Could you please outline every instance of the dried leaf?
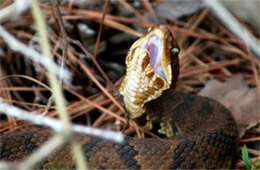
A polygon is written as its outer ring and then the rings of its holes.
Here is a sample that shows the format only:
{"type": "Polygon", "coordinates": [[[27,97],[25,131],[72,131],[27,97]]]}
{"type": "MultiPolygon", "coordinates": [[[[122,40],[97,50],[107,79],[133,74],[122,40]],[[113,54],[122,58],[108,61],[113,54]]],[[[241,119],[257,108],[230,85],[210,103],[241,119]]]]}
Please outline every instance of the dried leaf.
{"type": "Polygon", "coordinates": [[[203,8],[204,6],[202,2],[203,1],[197,0],[198,1],[190,0],[167,0],[155,8],[155,12],[158,13],[156,14],[162,18],[169,19],[175,19],[183,16],[190,15],[203,8]]]}
{"type": "Polygon", "coordinates": [[[214,79],[209,81],[204,88],[200,91],[199,95],[208,97],[212,98],[216,100],[228,108],[233,115],[235,119],[238,126],[239,132],[240,137],[243,136],[246,130],[247,129],[254,126],[260,122],[259,95],[256,88],[249,88],[245,82],[241,74],[237,74],[229,79],[223,83],[219,81],[214,79]]]}

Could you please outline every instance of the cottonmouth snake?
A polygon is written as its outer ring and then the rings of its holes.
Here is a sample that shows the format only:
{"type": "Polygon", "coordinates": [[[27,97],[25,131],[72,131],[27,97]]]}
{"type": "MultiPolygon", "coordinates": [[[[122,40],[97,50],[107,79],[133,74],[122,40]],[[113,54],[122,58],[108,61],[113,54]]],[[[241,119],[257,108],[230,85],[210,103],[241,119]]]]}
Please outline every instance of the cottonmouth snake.
{"type": "MultiPolygon", "coordinates": [[[[78,140],[82,146],[87,161],[90,168],[104,169],[108,168],[125,169],[169,169],[184,168],[188,169],[195,168],[231,168],[238,145],[238,138],[236,125],[229,111],[220,104],[211,99],[181,92],[174,92],[172,89],[177,79],[179,70],[178,65],[178,56],[179,48],[168,28],[164,25],[156,25],[149,29],[147,34],[134,43],[129,52],[126,60],[127,68],[127,73],[120,89],[121,94],[124,96],[125,108],[129,111],[130,117],[140,122],[141,119],[145,119],[147,128],[153,129],[158,127],[160,133],[164,134],[170,138],[159,139],[151,138],[143,138],[125,137],[124,144],[117,144],[97,138],[85,136],[77,134],[78,140]]],[[[38,130],[24,132],[1,138],[0,146],[1,148],[1,160],[5,160],[12,161],[21,159],[27,156],[40,146],[50,137],[52,133],[49,129],[39,128],[38,130]]],[[[68,167],[75,167],[74,161],[71,155],[69,146],[65,146],[55,152],[38,165],[38,168],[47,168],[54,163],[66,164],[68,167]]]]}

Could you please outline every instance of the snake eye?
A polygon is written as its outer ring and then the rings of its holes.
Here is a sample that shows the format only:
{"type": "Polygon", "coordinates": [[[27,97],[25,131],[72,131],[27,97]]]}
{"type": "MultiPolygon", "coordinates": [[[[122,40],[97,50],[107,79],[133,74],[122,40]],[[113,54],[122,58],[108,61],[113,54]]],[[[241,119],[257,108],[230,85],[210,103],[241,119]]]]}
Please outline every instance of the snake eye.
{"type": "Polygon", "coordinates": [[[150,27],[146,30],[149,32],[151,31],[152,27],[150,27]]]}
{"type": "Polygon", "coordinates": [[[177,48],[171,48],[170,51],[171,54],[174,55],[178,54],[179,53],[179,49],[177,48]]]}

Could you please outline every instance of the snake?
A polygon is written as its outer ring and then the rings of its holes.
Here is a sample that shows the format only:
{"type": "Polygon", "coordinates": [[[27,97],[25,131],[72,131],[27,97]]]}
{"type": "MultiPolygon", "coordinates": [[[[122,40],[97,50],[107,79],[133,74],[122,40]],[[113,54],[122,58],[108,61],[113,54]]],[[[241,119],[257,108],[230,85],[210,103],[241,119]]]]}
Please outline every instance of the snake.
{"type": "MultiPolygon", "coordinates": [[[[130,117],[145,128],[155,131],[165,137],[157,138],[142,138],[127,136],[124,139],[123,143],[116,143],[97,137],[80,134],[75,134],[76,140],[81,144],[85,159],[90,169],[185,169],[208,168],[231,168],[234,164],[235,158],[238,148],[238,133],[236,124],[230,112],[222,105],[215,100],[197,95],[174,90],[179,73],[179,55],[180,49],[173,35],[167,25],[159,24],[149,28],[146,34],[133,43],[126,57],[126,74],[120,86],[119,91],[123,97],[124,106],[130,117]]],[[[52,136],[53,132],[49,129],[37,126],[36,130],[32,129],[24,132],[19,132],[6,136],[1,136],[0,145],[0,161],[20,161],[31,154],[52,136]]],[[[35,166],[35,168],[46,169],[51,169],[52,164],[65,165],[69,168],[75,168],[76,164],[70,146],[67,144],[55,151],[35,166]]]]}

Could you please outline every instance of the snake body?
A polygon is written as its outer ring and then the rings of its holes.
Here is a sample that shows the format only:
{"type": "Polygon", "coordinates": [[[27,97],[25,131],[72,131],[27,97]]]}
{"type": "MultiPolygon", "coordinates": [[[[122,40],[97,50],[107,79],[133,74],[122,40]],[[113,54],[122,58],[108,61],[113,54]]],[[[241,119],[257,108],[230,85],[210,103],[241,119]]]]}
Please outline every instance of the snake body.
{"type": "MultiPolygon", "coordinates": [[[[132,77],[126,77],[121,87],[121,94],[125,96],[126,108],[130,113],[130,117],[137,119],[144,117],[147,121],[150,128],[160,127],[159,132],[168,136],[175,136],[168,138],[161,139],[151,138],[145,138],[125,137],[123,144],[117,144],[94,137],[77,134],[76,137],[82,146],[86,160],[90,168],[103,169],[170,169],[183,168],[187,169],[196,168],[231,168],[238,146],[238,135],[236,125],[232,116],[226,108],[217,102],[211,99],[181,92],[174,92],[171,88],[176,80],[178,69],[173,70],[176,66],[178,62],[176,57],[177,47],[175,41],[171,38],[171,48],[166,48],[162,50],[172,50],[171,57],[175,57],[175,59],[169,58],[169,61],[163,61],[167,64],[160,63],[169,69],[164,72],[163,83],[161,86],[166,88],[160,92],[155,92],[150,89],[152,97],[146,96],[139,100],[138,98],[134,101],[137,93],[136,88],[129,89],[129,81],[132,77]],[[134,107],[138,102],[143,107],[134,107]],[[128,102],[133,100],[134,105],[128,102]],[[170,62],[171,66],[167,66],[170,62]]],[[[38,130],[24,132],[1,138],[0,143],[0,160],[11,161],[19,160],[27,156],[44,143],[52,134],[51,130],[43,128],[36,129],[38,130]]],[[[68,167],[75,167],[75,162],[70,152],[70,147],[66,145],[61,148],[50,155],[37,166],[39,168],[49,168],[54,164],[64,165],[65,162],[68,167]]],[[[161,30],[167,31],[166,26],[157,25],[152,28],[140,41],[146,40],[147,37],[161,30]]],[[[157,75],[149,81],[155,80],[159,80],[157,75]]],[[[143,85],[143,92],[149,86],[143,85]]],[[[171,54],[164,52],[166,58],[171,54]]],[[[142,66],[142,61],[139,61],[140,65],[142,66]]],[[[151,67],[146,70],[151,71],[150,68],[155,69],[151,67]]],[[[165,71],[165,67],[161,70],[165,71]]],[[[165,58],[160,59],[165,60],[165,58]]]]}

